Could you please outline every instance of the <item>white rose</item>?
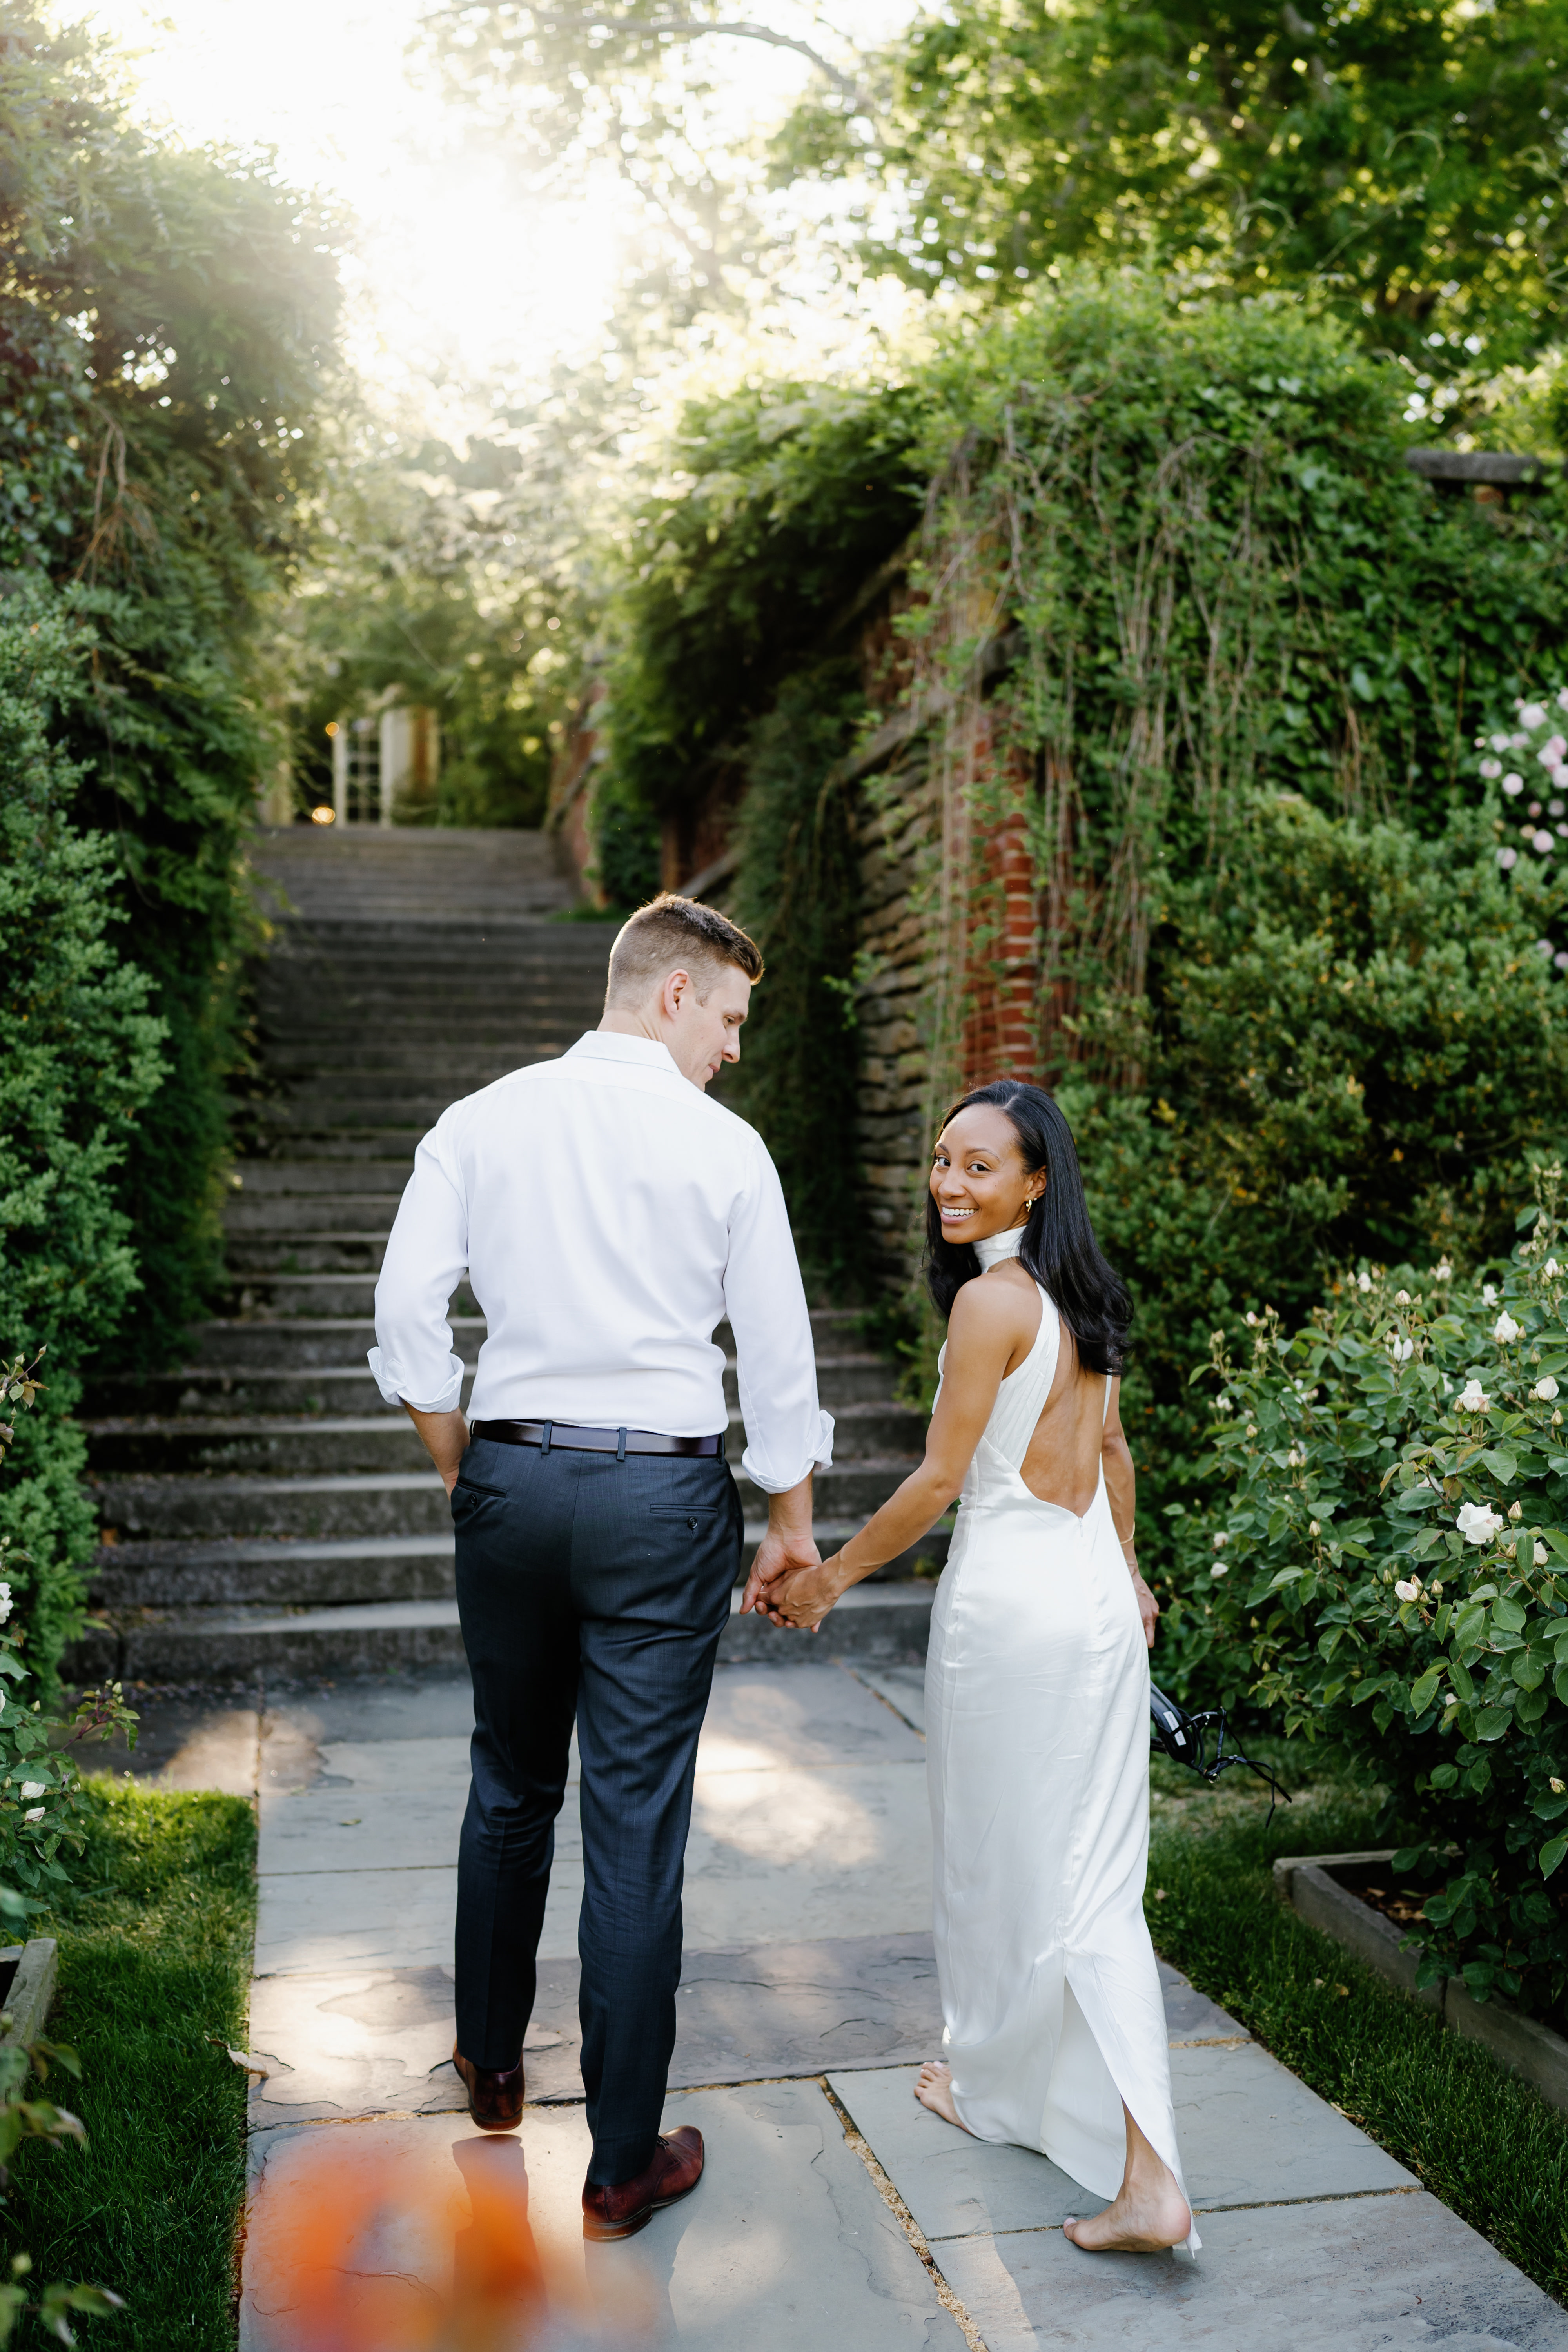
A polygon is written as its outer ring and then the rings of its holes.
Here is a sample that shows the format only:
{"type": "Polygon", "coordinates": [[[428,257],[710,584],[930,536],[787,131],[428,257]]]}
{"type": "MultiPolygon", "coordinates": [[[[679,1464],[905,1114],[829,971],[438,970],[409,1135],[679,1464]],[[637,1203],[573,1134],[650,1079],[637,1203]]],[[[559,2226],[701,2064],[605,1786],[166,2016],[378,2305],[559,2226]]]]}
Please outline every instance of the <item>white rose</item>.
{"type": "Polygon", "coordinates": [[[1500,869],[1509,870],[1518,862],[1518,852],[1510,846],[1498,848],[1496,855],[1496,861],[1500,869]]]}
{"type": "Polygon", "coordinates": [[[1493,750],[1500,751],[1509,749],[1510,745],[1510,738],[1505,733],[1494,733],[1489,740],[1493,750]]]}
{"type": "Polygon", "coordinates": [[[24,1816],[25,1823],[35,1824],[42,1821],[45,1817],[45,1808],[40,1805],[26,1811],[24,1816]]]}
{"type": "Polygon", "coordinates": [[[1419,1599],[1421,1589],[1419,1580],[1413,1580],[1397,1581],[1394,1590],[1397,1597],[1404,1602],[1408,1603],[1419,1599]]]}
{"type": "Polygon", "coordinates": [[[1216,1580],[1225,1577],[1228,1572],[1227,1565],[1224,1563],[1216,1563],[1212,1567],[1210,1571],[1211,1579],[1216,1580]]]}
{"type": "Polygon", "coordinates": [[[1213,1547],[1216,1551],[1222,1549],[1227,1545],[1229,1538],[1227,1532],[1215,1533],[1213,1538],[1213,1547]]]}
{"type": "Polygon", "coordinates": [[[1452,1267],[1446,1262],[1442,1262],[1434,1271],[1434,1278],[1440,1283],[1447,1283],[1452,1280],[1452,1267]]]}
{"type": "Polygon", "coordinates": [[[1489,1283],[1482,1286],[1481,1298],[1484,1306],[1489,1307],[1497,1303],[1498,1294],[1496,1286],[1489,1283]]]}
{"type": "Polygon", "coordinates": [[[1360,1291],[1364,1294],[1370,1292],[1373,1286],[1370,1276],[1366,1272],[1363,1272],[1357,1276],[1357,1285],[1360,1291]]]}
{"type": "Polygon", "coordinates": [[[1412,1304],[1411,1296],[1405,1289],[1401,1289],[1395,1296],[1395,1304],[1404,1305],[1412,1304]]]}
{"type": "Polygon", "coordinates": [[[1526,730],[1533,731],[1545,722],[1548,715],[1543,706],[1534,703],[1527,703],[1521,706],[1518,714],[1521,725],[1526,730]]]}
{"type": "Polygon", "coordinates": [[[1471,1379],[1458,1396],[1455,1410],[1467,1412],[1479,1412],[1489,1410],[1489,1401],[1478,1380],[1471,1379]]]}
{"type": "Polygon", "coordinates": [[[1549,1560],[1549,1556],[1546,1545],[1537,1540],[1533,1548],[1533,1565],[1538,1569],[1546,1566],[1549,1560]]]}
{"type": "Polygon", "coordinates": [[[1523,780],[1521,774],[1515,772],[1510,772],[1502,778],[1502,791],[1510,797],[1517,796],[1523,789],[1523,780]]]}
{"type": "Polygon", "coordinates": [[[1520,1336],[1520,1327],[1505,1310],[1499,1317],[1493,1328],[1492,1336],[1497,1342],[1505,1345],[1513,1343],[1520,1336]]]}
{"type": "Polygon", "coordinates": [[[1568,687],[1560,689],[1555,698],[1557,707],[1568,712],[1568,687]]]}
{"type": "Polygon", "coordinates": [[[1531,834],[1531,845],[1537,854],[1543,856],[1550,853],[1554,845],[1554,835],[1544,827],[1540,827],[1531,834]]]}
{"type": "Polygon", "coordinates": [[[1484,1545],[1501,1531],[1505,1524],[1503,1518],[1488,1506],[1468,1503],[1460,1506],[1456,1520],[1457,1530],[1472,1545],[1484,1545]]]}
{"type": "Polygon", "coordinates": [[[1388,1334],[1388,1344],[1391,1354],[1394,1360],[1402,1363],[1409,1360],[1413,1353],[1413,1341],[1408,1339],[1402,1339],[1396,1331],[1388,1334]]]}
{"type": "Polygon", "coordinates": [[[1479,764],[1479,772],[1482,777],[1489,781],[1498,778],[1501,773],[1501,763],[1497,758],[1489,756],[1483,759],[1479,764]]]}
{"type": "Polygon", "coordinates": [[[1531,1391],[1531,1398],[1537,1402],[1552,1402],[1559,1393],[1558,1382],[1551,1376],[1544,1376],[1531,1391]]]}
{"type": "Polygon", "coordinates": [[[1556,1278],[1560,1271],[1558,1263],[1554,1257],[1548,1257],[1542,1269],[1545,1278],[1552,1279],[1556,1278]]]}
{"type": "Polygon", "coordinates": [[[1544,956],[1550,962],[1555,952],[1554,943],[1549,939],[1540,939],[1535,943],[1536,951],[1544,956]]]}
{"type": "Polygon", "coordinates": [[[24,1800],[29,1801],[47,1796],[48,1792],[47,1784],[28,1781],[22,1784],[20,1794],[24,1800]]]}
{"type": "Polygon", "coordinates": [[[12,1612],[13,1605],[12,1591],[8,1583],[0,1580],[0,1623],[4,1622],[12,1612]]]}

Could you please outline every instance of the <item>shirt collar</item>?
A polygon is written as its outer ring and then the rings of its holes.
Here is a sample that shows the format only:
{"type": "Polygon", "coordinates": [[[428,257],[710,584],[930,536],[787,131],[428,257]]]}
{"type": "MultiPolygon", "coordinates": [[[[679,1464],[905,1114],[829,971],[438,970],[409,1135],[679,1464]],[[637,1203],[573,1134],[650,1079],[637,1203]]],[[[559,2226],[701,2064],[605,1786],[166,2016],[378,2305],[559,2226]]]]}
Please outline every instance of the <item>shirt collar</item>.
{"type": "Polygon", "coordinates": [[[619,1033],[596,1031],[586,1033],[567,1051],[566,1059],[574,1056],[634,1065],[659,1071],[687,1084],[668,1049],[661,1042],[619,1033]]]}

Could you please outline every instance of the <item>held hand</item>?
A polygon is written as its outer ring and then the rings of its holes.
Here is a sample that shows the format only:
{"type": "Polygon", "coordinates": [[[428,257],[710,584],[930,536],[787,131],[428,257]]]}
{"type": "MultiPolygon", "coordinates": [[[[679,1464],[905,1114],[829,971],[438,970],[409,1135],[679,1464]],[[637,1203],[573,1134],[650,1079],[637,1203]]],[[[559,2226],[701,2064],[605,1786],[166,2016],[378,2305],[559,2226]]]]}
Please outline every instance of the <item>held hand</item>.
{"type": "Polygon", "coordinates": [[[767,1612],[776,1624],[816,1631],[847,1586],[840,1572],[841,1554],[836,1554],[817,1567],[793,1574],[773,1588],[767,1598],[767,1612]]]}
{"type": "Polygon", "coordinates": [[[740,1614],[751,1612],[771,1616],[776,1624],[787,1622],[773,1614],[769,1588],[800,1571],[814,1570],[820,1565],[820,1550],[808,1535],[788,1535],[770,1525],[759,1544],[741,1605],[740,1614]]]}
{"type": "Polygon", "coordinates": [[[1144,1633],[1147,1646],[1152,1650],[1154,1644],[1160,1609],[1157,1601],[1135,1566],[1131,1571],[1133,1591],[1144,1633]]]}

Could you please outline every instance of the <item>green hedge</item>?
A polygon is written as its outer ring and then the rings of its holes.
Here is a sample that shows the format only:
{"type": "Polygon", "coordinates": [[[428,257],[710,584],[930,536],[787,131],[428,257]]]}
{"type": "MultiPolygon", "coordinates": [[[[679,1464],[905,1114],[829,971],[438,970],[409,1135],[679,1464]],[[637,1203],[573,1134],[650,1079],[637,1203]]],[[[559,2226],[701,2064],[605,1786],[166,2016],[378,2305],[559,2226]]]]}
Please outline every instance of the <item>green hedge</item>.
{"type": "Polygon", "coordinates": [[[93,628],[86,686],[66,712],[66,744],[78,767],[72,816],[113,846],[118,904],[133,917],[138,957],[166,1028],[164,1084],[129,1138],[114,1185],[134,1225],[143,1286],[125,1306],[124,1344],[167,1357],[206,1300],[220,1264],[217,1204],[227,1133],[226,1082],[240,1054],[239,963],[250,929],[241,859],[258,789],[279,749],[259,707],[258,615],[299,546],[299,505],[313,477],[316,419],[329,398],[337,306],[334,223],[252,159],[182,148],[135,121],[115,59],[89,34],[58,28],[32,0],[17,0],[0,47],[0,100],[10,138],[0,213],[0,575],[52,582],[93,628]]]}
{"type": "Polygon", "coordinates": [[[48,1690],[64,1644],[78,1629],[95,1514],[80,1481],[86,1447],[72,1421],[84,1355],[112,1332],[137,1284],[131,1218],[116,1198],[116,1185],[145,1110],[163,1078],[164,1024],[149,1013],[150,983],[111,936],[118,871],[111,844],[75,828],[68,817],[80,775],[60,749],[61,714],[82,698],[89,643],[47,593],[33,591],[0,604],[0,939],[4,940],[4,998],[0,1007],[0,1349],[8,1359],[46,1347],[43,1396],[33,1412],[16,1416],[16,1437],[0,1488],[0,1528],[29,1559],[12,1572],[33,1666],[48,1690]]]}
{"type": "MultiPolygon", "coordinates": [[[[1458,1972],[1479,1999],[1496,1989],[1561,2022],[1568,2014],[1568,1923],[1555,1881],[1568,1853],[1568,1458],[1560,1394],[1568,1394],[1568,1234],[1562,1219],[1563,1170],[1555,1164],[1538,1177],[1542,1206],[1531,1233],[1490,1281],[1461,1280],[1447,1261],[1342,1276],[1330,1303],[1293,1335],[1272,1310],[1256,1324],[1249,1360],[1232,1361],[1222,1333],[1213,1340],[1219,1391],[1210,1508],[1178,1519],[1194,1591],[1187,1612],[1217,1685],[1277,1713],[1287,1733],[1333,1742],[1388,1790],[1385,1829],[1400,1836],[1399,1870],[1425,1882],[1423,1983],[1458,1972]]],[[[1542,1029],[1562,1027],[1556,1008],[1519,1028],[1522,1051],[1542,1051],[1542,1029]]]]}

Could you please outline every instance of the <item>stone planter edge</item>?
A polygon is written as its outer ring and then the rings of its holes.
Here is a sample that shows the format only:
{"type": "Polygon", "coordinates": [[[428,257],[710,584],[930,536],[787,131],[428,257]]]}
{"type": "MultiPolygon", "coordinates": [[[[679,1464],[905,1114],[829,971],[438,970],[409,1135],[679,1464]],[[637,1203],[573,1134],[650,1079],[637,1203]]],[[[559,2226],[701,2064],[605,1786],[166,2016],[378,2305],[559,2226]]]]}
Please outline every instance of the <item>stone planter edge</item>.
{"type": "MultiPolygon", "coordinates": [[[[0,2013],[0,2045],[12,2042],[30,2043],[41,2035],[58,1979],[58,1943],[53,1937],[30,1938],[21,1948],[16,1971],[0,2013]]],[[[9,1958],[18,1948],[11,1946],[0,1957],[9,1958]]]]}
{"type": "Polygon", "coordinates": [[[1402,1930],[1363,1902],[1331,1874],[1338,1869],[1391,1863],[1394,1848],[1304,1857],[1278,1857],[1273,1865],[1275,1890],[1305,1919],[1401,1991],[1438,2014],[1446,2026],[1484,2045],[1499,2062],[1531,2084],[1550,2105],[1568,2110],[1568,2040],[1496,1996],[1485,2003],[1476,2001],[1461,1980],[1453,1977],[1421,1992],[1415,1989],[1417,1954],[1404,1950],[1402,1930]]]}

